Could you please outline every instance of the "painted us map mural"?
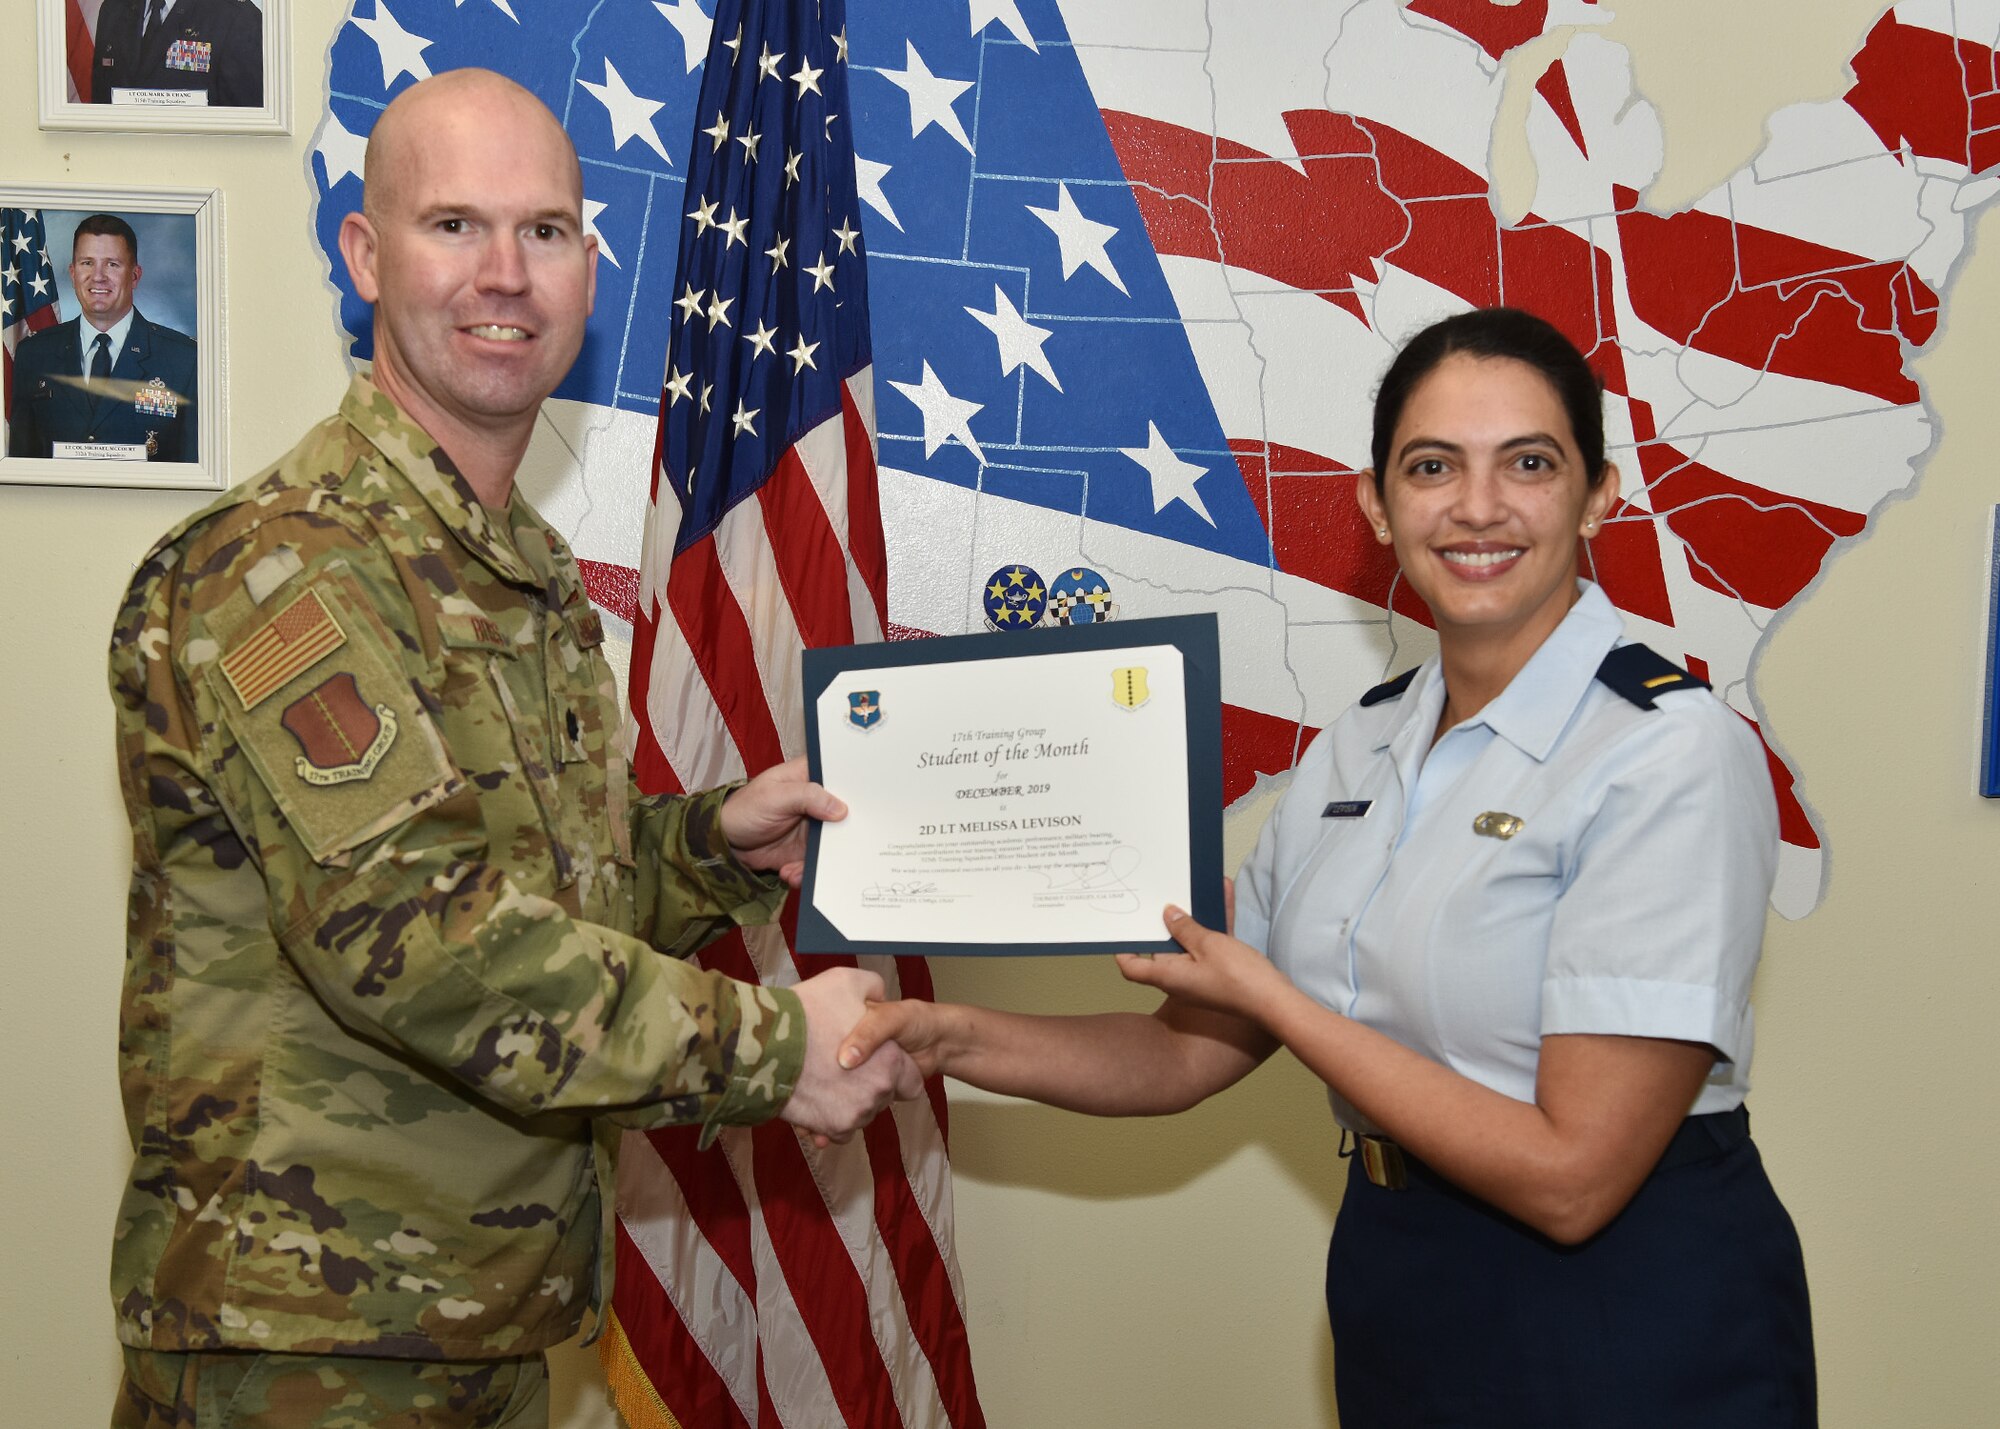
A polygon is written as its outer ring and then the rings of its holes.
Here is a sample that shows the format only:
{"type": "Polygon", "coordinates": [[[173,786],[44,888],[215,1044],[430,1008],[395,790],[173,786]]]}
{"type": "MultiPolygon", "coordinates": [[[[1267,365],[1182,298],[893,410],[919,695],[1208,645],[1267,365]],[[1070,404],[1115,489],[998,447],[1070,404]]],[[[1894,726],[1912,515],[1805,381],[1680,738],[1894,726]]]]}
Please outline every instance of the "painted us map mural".
{"type": "MultiPolygon", "coordinates": [[[[1934,432],[1909,364],[1931,341],[1974,215],[2000,183],[2000,0],[1911,0],[1884,13],[1853,58],[1845,97],[1777,112],[1756,158],[1687,210],[1661,214],[1640,201],[1663,158],[1658,117],[1632,90],[1626,52],[1587,29],[1604,17],[1589,0],[1358,0],[1304,4],[1267,0],[930,0],[853,6],[847,43],[870,284],[891,617],[901,635],[982,629],[981,584],[1002,564],[1100,572],[1124,617],[1215,609],[1223,620],[1227,797],[1282,777],[1307,739],[1368,686],[1430,652],[1424,616],[1353,509],[1350,472],[1366,464],[1371,393],[1400,339],[1447,312],[1502,301],[1542,312],[1582,345],[1602,377],[1623,500],[1594,550],[1595,572],[1639,639],[1697,671],[1754,724],[1759,642],[1884,501],[1909,487],[1934,432]],[[1498,57],[1555,26],[1583,27],[1536,83],[1526,137],[1539,174],[1531,211],[1517,223],[1499,218],[1488,164],[1504,84],[1498,57]]],[[[583,557],[595,600],[628,627],[639,594],[642,529],[696,94],[712,25],[699,0],[356,0],[330,49],[327,99],[310,164],[332,280],[345,283],[332,236],[360,200],[362,143],[383,103],[419,77],[468,63],[498,67],[535,90],[565,122],[583,156],[587,216],[604,249],[584,356],[550,405],[525,484],[583,557]]],[[[1809,781],[1773,753],[1785,845],[1775,906],[1796,918],[1816,905],[1825,874],[1809,781]]],[[[343,287],[339,311],[357,357],[368,356],[366,309],[343,287]]]]}

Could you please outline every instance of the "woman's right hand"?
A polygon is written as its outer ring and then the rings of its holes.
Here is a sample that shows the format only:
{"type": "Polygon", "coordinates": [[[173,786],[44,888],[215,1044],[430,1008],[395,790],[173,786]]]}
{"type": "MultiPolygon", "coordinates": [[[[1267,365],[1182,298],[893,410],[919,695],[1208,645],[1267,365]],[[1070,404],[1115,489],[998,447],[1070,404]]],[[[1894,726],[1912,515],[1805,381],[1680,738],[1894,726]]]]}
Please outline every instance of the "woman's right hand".
{"type": "Polygon", "coordinates": [[[869,1003],[865,1014],[844,1039],[837,1054],[840,1065],[849,1069],[862,1065],[882,1044],[894,1041],[913,1060],[926,1079],[947,1069],[950,1049],[948,1043],[959,1008],[914,998],[895,1001],[869,1003]]]}

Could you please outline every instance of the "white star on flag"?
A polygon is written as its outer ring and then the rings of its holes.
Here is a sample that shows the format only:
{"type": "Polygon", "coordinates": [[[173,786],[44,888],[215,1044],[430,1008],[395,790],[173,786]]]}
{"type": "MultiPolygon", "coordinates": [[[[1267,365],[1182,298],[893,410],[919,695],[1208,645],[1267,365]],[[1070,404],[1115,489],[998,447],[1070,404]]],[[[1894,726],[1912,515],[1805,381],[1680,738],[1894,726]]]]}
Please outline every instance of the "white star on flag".
{"type": "Polygon", "coordinates": [[[970,154],[974,152],[973,145],[951,104],[973,86],[973,82],[940,78],[931,73],[912,43],[906,41],[906,64],[903,70],[880,70],[880,74],[905,92],[908,99],[912,139],[934,123],[944,129],[970,154]]]}
{"type": "Polygon", "coordinates": [[[615,266],[622,266],[605,238],[596,224],[596,219],[606,211],[607,204],[584,198],[582,219],[584,230],[587,235],[597,238],[599,251],[603,258],[615,266]]]}
{"type": "Polygon", "coordinates": [[[854,159],[856,174],[857,194],[860,199],[878,212],[900,232],[903,226],[882,189],[881,182],[891,171],[890,165],[865,159],[857,154],[854,159]]]}
{"type": "Polygon", "coordinates": [[[631,91],[608,58],[604,60],[605,80],[600,84],[580,80],[582,86],[604,105],[612,126],[614,150],[620,149],[633,138],[642,139],[665,163],[672,164],[654,125],[653,117],[663,106],[663,102],[644,98],[631,91]]]}
{"type": "Polygon", "coordinates": [[[984,408],[983,404],[955,397],[948,392],[926,360],[922,365],[921,380],[917,385],[891,381],[890,385],[917,406],[923,417],[925,456],[932,456],[947,439],[956,439],[971,452],[981,464],[985,464],[983,451],[969,429],[969,418],[984,408]]]}
{"type": "Polygon", "coordinates": [[[1019,41],[1032,51],[1039,53],[1038,47],[1021,14],[1017,0],[969,0],[970,24],[969,33],[976,36],[996,19],[1019,41]]]}
{"type": "Polygon", "coordinates": [[[432,41],[404,29],[395,18],[384,0],[376,0],[374,17],[367,19],[356,17],[351,22],[377,45],[381,65],[383,90],[387,90],[397,78],[406,73],[419,80],[431,77],[432,72],[423,58],[423,51],[433,45],[432,41]]]}
{"type": "Polygon", "coordinates": [[[327,188],[331,190],[345,177],[352,176],[358,179],[363,178],[366,146],[366,138],[350,133],[329,108],[315,151],[322,157],[327,188]]]}
{"type": "Polygon", "coordinates": [[[1024,364],[1040,375],[1059,392],[1063,390],[1042,347],[1053,331],[1033,325],[1025,321],[997,283],[994,290],[995,308],[989,313],[968,305],[963,310],[995,335],[1003,376],[1010,375],[1024,364]]]}
{"type": "Polygon", "coordinates": [[[678,32],[683,43],[685,59],[685,73],[692,73],[703,63],[710,44],[713,22],[711,17],[703,12],[694,0],[678,0],[672,5],[654,0],[654,7],[678,32]]]}
{"type": "MultiPolygon", "coordinates": [[[[491,3],[507,17],[518,25],[520,20],[511,7],[507,0],[491,0],[491,3]]],[[[454,0],[454,8],[461,8],[466,0],[454,0]]]]}
{"type": "Polygon", "coordinates": [[[1180,459],[1165,441],[1156,424],[1148,422],[1148,445],[1142,448],[1120,448],[1121,452],[1143,468],[1150,479],[1152,498],[1156,514],[1170,501],[1180,500],[1212,527],[1216,524],[1196,490],[1196,483],[1209,469],[1180,459]]]}
{"type": "Polygon", "coordinates": [[[1088,265],[1129,297],[1129,292],[1106,251],[1106,243],[1120,231],[1116,226],[1089,220],[1079,211],[1065,183],[1059,182],[1058,207],[1053,210],[1027,205],[1028,211],[1038,217],[1058,238],[1064,279],[1071,277],[1079,266],[1088,265]]]}

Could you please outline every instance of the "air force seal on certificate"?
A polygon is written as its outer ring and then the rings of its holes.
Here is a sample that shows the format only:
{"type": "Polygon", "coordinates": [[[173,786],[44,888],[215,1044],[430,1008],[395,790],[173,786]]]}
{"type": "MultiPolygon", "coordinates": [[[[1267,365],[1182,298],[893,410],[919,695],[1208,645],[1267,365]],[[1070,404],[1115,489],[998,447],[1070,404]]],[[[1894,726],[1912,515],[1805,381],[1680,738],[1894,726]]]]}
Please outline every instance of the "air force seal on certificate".
{"type": "Polygon", "coordinates": [[[879,725],[882,719],[881,703],[879,690],[848,692],[848,721],[851,726],[863,730],[869,730],[879,725]]]}
{"type": "Polygon", "coordinates": [[[1148,671],[1146,667],[1122,667],[1113,671],[1113,701],[1120,709],[1137,710],[1149,701],[1151,694],[1148,683],[1148,671]]]}

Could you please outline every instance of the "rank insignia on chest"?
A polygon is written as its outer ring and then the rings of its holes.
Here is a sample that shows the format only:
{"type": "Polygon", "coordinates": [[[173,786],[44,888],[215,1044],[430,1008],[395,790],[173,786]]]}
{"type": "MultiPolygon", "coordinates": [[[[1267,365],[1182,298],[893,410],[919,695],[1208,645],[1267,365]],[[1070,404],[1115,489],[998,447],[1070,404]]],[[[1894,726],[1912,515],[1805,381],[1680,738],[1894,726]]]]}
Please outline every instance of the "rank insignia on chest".
{"type": "Polygon", "coordinates": [[[362,698],[353,674],[342,671],[285,707],[280,723],[297,740],[304,753],[294,763],[298,777],[313,785],[326,786],[369,778],[393,744],[398,732],[397,718],[387,704],[370,705],[362,698]]]}
{"type": "Polygon", "coordinates": [[[1494,838],[1505,841],[1517,835],[1524,826],[1524,821],[1516,815],[1498,811],[1487,811],[1476,816],[1472,825],[1475,835],[1494,838]]]}
{"type": "Polygon", "coordinates": [[[176,416],[180,397],[165,386],[163,379],[156,377],[135,389],[134,404],[137,411],[144,414],[172,418],[176,416]]]}
{"type": "Polygon", "coordinates": [[[1150,698],[1147,667],[1121,667],[1113,671],[1113,701],[1118,707],[1129,710],[1135,710],[1146,704],[1150,698]]]}
{"type": "Polygon", "coordinates": [[[211,68],[213,42],[183,38],[172,42],[169,46],[164,65],[169,69],[195,73],[208,73],[211,68]]]}
{"type": "Polygon", "coordinates": [[[879,690],[849,692],[847,696],[849,705],[848,720],[851,726],[864,730],[872,729],[882,721],[881,704],[879,690]]]}

